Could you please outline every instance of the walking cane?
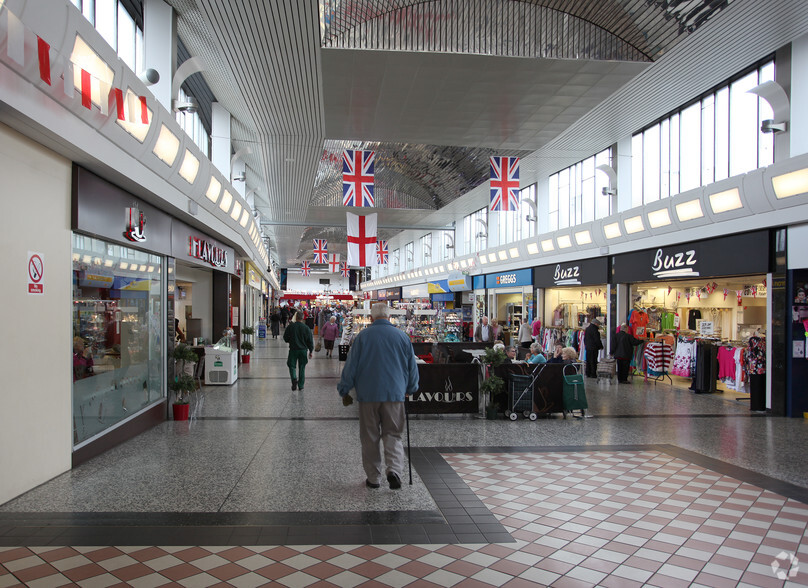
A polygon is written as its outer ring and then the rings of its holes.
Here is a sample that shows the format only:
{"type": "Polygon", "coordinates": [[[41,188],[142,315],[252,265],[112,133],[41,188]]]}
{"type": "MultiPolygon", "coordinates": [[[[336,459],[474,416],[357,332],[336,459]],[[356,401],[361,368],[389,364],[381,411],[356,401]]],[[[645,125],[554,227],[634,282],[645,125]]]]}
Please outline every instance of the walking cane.
{"type": "Polygon", "coordinates": [[[409,485],[412,485],[412,469],[411,452],[410,435],[409,428],[408,405],[408,395],[405,395],[405,415],[407,435],[408,454],[409,476],[409,485]]]}

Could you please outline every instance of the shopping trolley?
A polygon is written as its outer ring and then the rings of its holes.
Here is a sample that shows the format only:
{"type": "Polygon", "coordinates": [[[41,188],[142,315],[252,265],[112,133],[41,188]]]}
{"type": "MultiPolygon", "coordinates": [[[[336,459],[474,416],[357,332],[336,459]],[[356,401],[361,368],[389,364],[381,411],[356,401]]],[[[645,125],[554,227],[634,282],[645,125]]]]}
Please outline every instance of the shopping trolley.
{"type": "Polygon", "coordinates": [[[563,401],[564,419],[568,412],[574,416],[573,411],[580,410],[580,418],[584,417],[585,411],[588,407],[585,390],[584,377],[581,372],[583,363],[565,365],[563,369],[563,401]]]}
{"type": "Polygon", "coordinates": [[[532,373],[528,375],[511,374],[509,378],[509,393],[510,409],[505,411],[506,417],[513,421],[517,420],[519,413],[533,421],[537,420],[537,415],[534,410],[533,395],[534,385],[544,367],[544,364],[537,364],[532,373]]]}

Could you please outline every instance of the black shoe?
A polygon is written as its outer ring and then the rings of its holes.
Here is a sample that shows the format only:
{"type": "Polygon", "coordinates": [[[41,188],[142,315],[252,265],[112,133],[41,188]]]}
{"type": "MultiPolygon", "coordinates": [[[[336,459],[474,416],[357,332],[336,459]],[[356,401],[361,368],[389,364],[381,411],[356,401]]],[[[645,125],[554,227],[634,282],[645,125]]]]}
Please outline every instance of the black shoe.
{"type": "Polygon", "coordinates": [[[391,490],[401,489],[401,481],[399,476],[395,472],[391,472],[387,474],[387,480],[391,490]]]}
{"type": "Polygon", "coordinates": [[[292,391],[297,390],[297,386],[298,382],[295,378],[295,380],[292,380],[291,387],[292,391]]]}
{"type": "Polygon", "coordinates": [[[366,485],[367,487],[372,489],[376,489],[380,488],[380,484],[376,483],[373,483],[366,479],[366,485]]]}
{"type": "Polygon", "coordinates": [[[300,387],[299,390],[299,391],[303,392],[301,391],[304,391],[304,388],[302,387],[300,387]]]}

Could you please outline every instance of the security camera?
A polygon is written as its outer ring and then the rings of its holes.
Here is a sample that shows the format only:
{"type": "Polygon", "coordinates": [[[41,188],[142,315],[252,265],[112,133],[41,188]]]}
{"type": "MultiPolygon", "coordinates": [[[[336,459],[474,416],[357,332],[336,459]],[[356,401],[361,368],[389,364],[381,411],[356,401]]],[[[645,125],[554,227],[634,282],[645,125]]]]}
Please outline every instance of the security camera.
{"type": "Polygon", "coordinates": [[[187,97],[186,99],[180,100],[175,100],[173,103],[173,107],[175,111],[185,114],[189,114],[196,113],[198,109],[198,104],[195,99],[191,97],[187,97]]]}

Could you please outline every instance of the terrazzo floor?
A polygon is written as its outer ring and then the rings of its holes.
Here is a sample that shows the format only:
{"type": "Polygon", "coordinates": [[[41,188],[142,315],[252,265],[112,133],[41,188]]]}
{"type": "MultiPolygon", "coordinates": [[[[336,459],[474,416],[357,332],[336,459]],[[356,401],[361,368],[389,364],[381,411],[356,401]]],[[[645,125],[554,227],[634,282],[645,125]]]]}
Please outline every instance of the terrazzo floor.
{"type": "Polygon", "coordinates": [[[629,385],[586,383],[591,418],[496,421],[465,417],[411,417],[413,481],[398,491],[365,489],[359,452],[356,405],[344,409],[334,389],[342,364],[319,353],[309,362],[305,392],[290,391],[282,342],[260,342],[250,364],[242,367],[237,385],[203,388],[194,402],[192,421],[164,423],[0,507],[0,586],[219,586],[358,586],[634,586],[763,586],[808,585],[808,548],[804,537],[808,518],[808,465],[804,459],[806,421],[751,414],[748,405],[722,395],[698,395],[666,385],[636,381],[629,385]]]}

